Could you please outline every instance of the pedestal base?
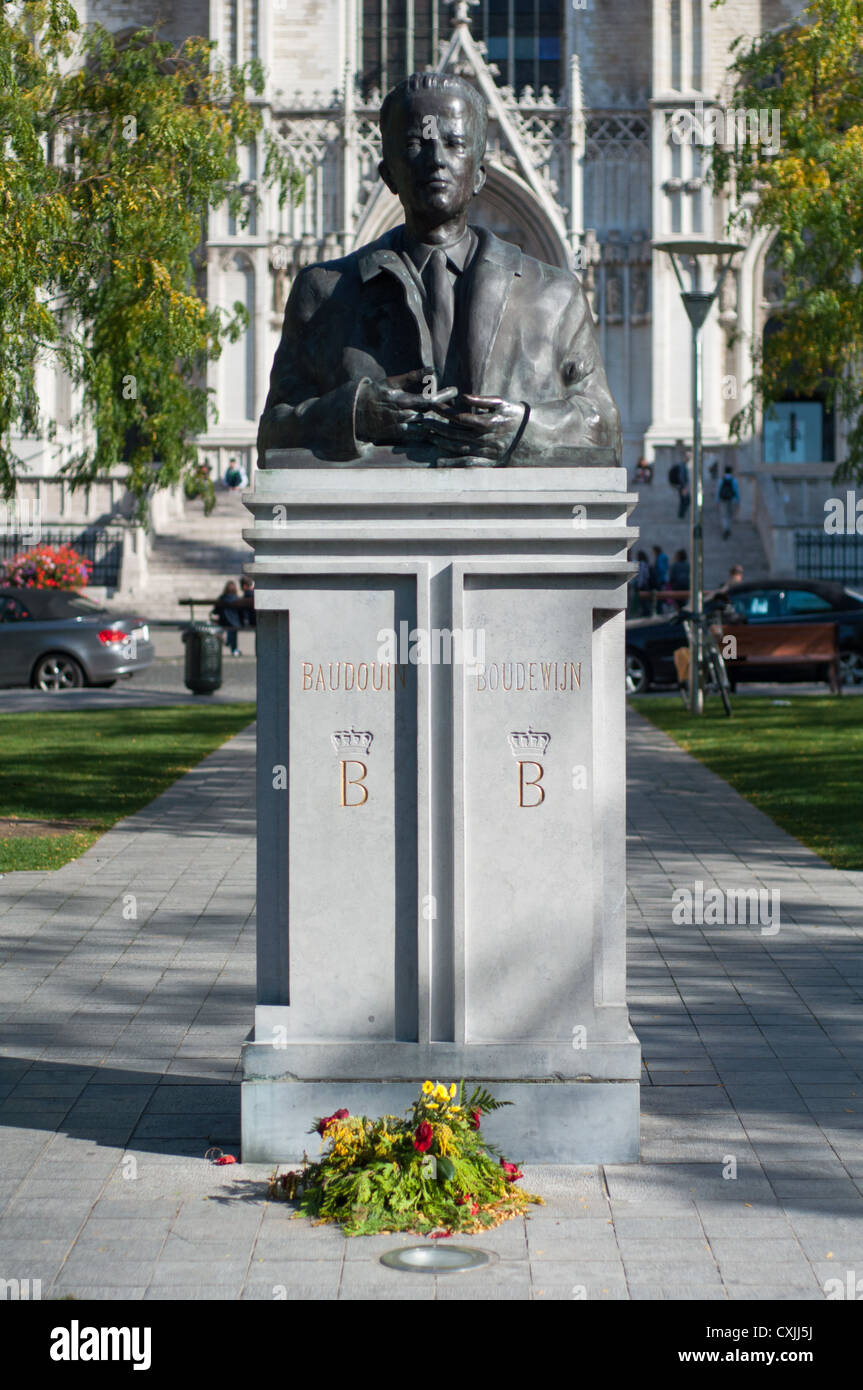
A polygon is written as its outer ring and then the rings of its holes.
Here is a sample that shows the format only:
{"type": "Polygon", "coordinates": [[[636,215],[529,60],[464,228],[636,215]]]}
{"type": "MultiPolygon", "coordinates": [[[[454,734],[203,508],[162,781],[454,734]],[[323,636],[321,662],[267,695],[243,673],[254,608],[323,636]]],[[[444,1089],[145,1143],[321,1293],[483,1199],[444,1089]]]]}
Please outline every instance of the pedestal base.
{"type": "Polygon", "coordinates": [[[625,989],[624,650],[632,504],[623,469],[575,466],[531,469],[269,469],[259,474],[250,500],[258,639],[258,975],[254,1035],[243,1051],[243,1154],[245,1161],[294,1162],[319,1151],[311,1122],[340,1108],[369,1115],[404,1114],[423,1080],[479,1082],[513,1104],[488,1119],[487,1136],[514,1160],[581,1164],[637,1160],[640,1050],[629,1023],[625,989]]]}
{"type": "MultiPolygon", "coordinates": [[[[630,1080],[621,1082],[557,1081],[515,1081],[491,1083],[490,1088],[497,1099],[513,1104],[486,1117],[482,1133],[512,1161],[532,1163],[585,1164],[638,1162],[639,1155],[639,1082],[630,1080]]],[[[299,1163],[305,1154],[313,1160],[319,1155],[319,1137],[309,1132],[314,1118],[328,1115],[340,1108],[374,1117],[387,1113],[401,1116],[417,1096],[418,1083],[363,1081],[321,1081],[261,1080],[242,1083],[242,1161],[248,1163],[278,1162],[299,1163]]]]}

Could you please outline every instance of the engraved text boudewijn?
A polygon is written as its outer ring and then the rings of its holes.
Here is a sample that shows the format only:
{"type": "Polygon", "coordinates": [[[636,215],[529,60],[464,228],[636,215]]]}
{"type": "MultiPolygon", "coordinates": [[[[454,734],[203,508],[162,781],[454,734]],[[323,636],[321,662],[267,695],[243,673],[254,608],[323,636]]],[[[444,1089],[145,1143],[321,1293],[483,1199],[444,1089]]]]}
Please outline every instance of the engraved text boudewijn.
{"type": "Polygon", "coordinates": [[[520,692],[536,692],[581,691],[582,662],[529,660],[525,661],[507,661],[489,664],[476,670],[474,678],[477,692],[513,691],[520,692]]]}
{"type": "MultiPolygon", "coordinates": [[[[525,661],[506,661],[468,668],[468,681],[478,693],[502,691],[509,693],[579,692],[582,687],[582,662],[529,660],[525,661]]],[[[367,692],[384,693],[407,688],[407,663],[334,661],[320,662],[302,661],[300,665],[300,687],[303,692],[367,692]]]]}

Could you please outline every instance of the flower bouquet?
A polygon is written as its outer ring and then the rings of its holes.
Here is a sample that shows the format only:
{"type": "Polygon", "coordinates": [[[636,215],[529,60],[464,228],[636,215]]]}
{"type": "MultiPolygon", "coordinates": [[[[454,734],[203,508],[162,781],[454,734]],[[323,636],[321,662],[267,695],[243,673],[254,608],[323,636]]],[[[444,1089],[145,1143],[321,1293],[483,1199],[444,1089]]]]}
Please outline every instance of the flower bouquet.
{"type": "Polygon", "coordinates": [[[544,1200],[514,1186],[522,1176],[516,1164],[507,1163],[481,1135],[482,1116],[511,1102],[499,1102],[479,1086],[466,1098],[463,1083],[448,1086],[426,1080],[405,1119],[388,1115],[373,1120],[341,1110],[316,1121],[310,1132],[319,1134],[327,1150],[317,1163],[307,1162],[302,1172],[276,1175],[270,1180],[269,1196],[299,1201],[298,1216],[310,1216],[316,1223],[337,1222],[349,1236],[401,1231],[444,1236],[480,1232],[522,1213],[529,1204],[544,1200]]]}
{"type": "Polygon", "coordinates": [[[68,543],[55,546],[43,543],[25,550],[9,560],[0,562],[0,582],[9,587],[22,588],[76,590],[87,585],[93,567],[92,562],[80,555],[68,543]]]}

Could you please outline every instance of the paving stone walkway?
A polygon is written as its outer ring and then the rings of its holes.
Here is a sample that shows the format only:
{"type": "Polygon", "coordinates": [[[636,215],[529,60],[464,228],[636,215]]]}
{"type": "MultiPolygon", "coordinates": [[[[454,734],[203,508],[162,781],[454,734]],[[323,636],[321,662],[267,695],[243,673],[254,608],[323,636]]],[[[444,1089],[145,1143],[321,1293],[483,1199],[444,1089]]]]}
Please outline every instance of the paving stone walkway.
{"type": "Polygon", "coordinates": [[[491,1269],[469,1276],[399,1275],[378,1264],[379,1252],[404,1242],[392,1237],[346,1241],[339,1232],[290,1221],[289,1207],[263,1199],[269,1167],[215,1167],[202,1156],[211,1145],[239,1152],[239,1048],[251,1022],[254,993],[254,880],[253,731],[241,733],[143,811],[120,823],[79,860],[53,873],[11,873],[0,879],[0,1279],[41,1280],[41,1297],[156,1299],[625,1299],[821,1299],[863,1272],[863,874],[832,870],[638,716],[630,715],[629,874],[633,1019],[645,1050],[642,1163],[601,1168],[527,1167],[524,1184],[548,1198],[531,1216],[472,1240],[499,1257],[491,1269]],[[673,893],[702,888],[780,890],[780,926],[675,924],[673,893]]]}

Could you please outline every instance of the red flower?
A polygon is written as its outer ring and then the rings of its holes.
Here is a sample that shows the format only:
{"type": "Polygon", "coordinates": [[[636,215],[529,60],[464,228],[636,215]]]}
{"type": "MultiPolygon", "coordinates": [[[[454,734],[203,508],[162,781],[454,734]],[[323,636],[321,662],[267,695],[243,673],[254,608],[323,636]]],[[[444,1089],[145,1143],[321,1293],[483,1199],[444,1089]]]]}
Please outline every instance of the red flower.
{"type": "Polygon", "coordinates": [[[432,1144],[434,1136],[434,1132],[431,1124],[426,1121],[422,1121],[415,1131],[413,1142],[413,1146],[417,1152],[423,1153],[429,1150],[432,1144]]]}
{"type": "Polygon", "coordinates": [[[435,1239],[449,1238],[453,1233],[449,1230],[438,1230],[430,1233],[430,1238],[435,1239]]]}
{"type": "Polygon", "coordinates": [[[456,1205],[466,1205],[470,1204],[470,1215],[477,1215],[479,1208],[478,1203],[474,1200],[471,1194],[463,1194],[456,1198],[456,1205]]]}
{"type": "Polygon", "coordinates": [[[519,1171],[517,1165],[505,1161],[501,1158],[500,1164],[504,1171],[505,1180],[511,1183],[517,1181],[523,1177],[523,1173],[519,1171]]]}
{"type": "Polygon", "coordinates": [[[233,1164],[237,1162],[237,1160],[235,1156],[228,1154],[224,1154],[215,1160],[217,1165],[221,1166],[233,1164]]]}
{"type": "Polygon", "coordinates": [[[331,1115],[320,1120],[317,1126],[317,1131],[322,1137],[327,1127],[335,1121],[345,1119],[349,1117],[349,1111],[343,1108],[338,1110],[331,1115]]]}
{"type": "Polygon", "coordinates": [[[481,1111],[477,1110],[471,1111],[471,1121],[470,1128],[477,1131],[480,1127],[482,1115],[481,1111]]]}

